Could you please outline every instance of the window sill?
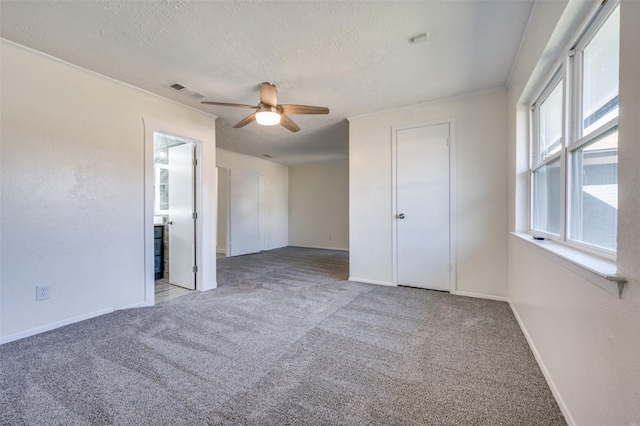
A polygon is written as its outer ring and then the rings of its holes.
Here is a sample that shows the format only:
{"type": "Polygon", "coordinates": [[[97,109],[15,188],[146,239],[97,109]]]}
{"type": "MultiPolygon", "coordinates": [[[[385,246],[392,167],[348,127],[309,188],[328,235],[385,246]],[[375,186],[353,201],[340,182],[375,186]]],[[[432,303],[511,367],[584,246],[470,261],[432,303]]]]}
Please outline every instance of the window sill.
{"type": "Polygon", "coordinates": [[[621,297],[626,278],[617,273],[617,266],[616,262],[602,258],[551,240],[534,240],[532,234],[513,232],[511,234],[523,242],[527,243],[537,251],[558,264],[570,270],[591,282],[611,294],[619,298],[621,297]]]}

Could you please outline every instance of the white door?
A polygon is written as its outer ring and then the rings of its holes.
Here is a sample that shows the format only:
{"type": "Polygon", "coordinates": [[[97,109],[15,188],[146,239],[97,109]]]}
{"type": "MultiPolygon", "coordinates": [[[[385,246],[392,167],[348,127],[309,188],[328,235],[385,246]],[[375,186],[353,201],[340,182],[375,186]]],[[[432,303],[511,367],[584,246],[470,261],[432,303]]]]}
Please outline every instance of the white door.
{"type": "Polygon", "coordinates": [[[193,216],[194,211],[194,189],[195,177],[193,161],[195,152],[193,143],[187,143],[170,147],[168,156],[169,164],[169,223],[168,227],[169,237],[169,283],[190,289],[195,289],[195,274],[193,270],[195,263],[195,220],[193,216]]]}
{"type": "Polygon", "coordinates": [[[259,174],[259,239],[259,247],[260,251],[266,250],[266,176],[262,174],[259,174]]]}
{"type": "Polygon", "coordinates": [[[396,188],[396,209],[395,216],[396,228],[397,284],[407,286],[449,291],[450,234],[449,219],[449,123],[396,130],[396,188]]]}
{"type": "Polygon", "coordinates": [[[230,169],[229,174],[230,181],[229,190],[229,238],[230,256],[234,256],[260,252],[259,187],[259,178],[257,172],[235,169],[230,169]]]}

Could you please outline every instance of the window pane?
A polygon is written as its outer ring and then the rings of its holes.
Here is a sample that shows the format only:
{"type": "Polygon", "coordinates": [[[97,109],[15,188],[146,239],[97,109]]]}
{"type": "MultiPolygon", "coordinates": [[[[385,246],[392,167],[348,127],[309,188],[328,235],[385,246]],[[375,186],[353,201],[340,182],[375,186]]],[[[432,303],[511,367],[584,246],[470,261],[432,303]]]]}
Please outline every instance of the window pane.
{"type": "Polygon", "coordinates": [[[582,114],[582,136],[587,135],[608,121],[618,116],[619,51],[619,5],[583,50],[582,114]]]}
{"type": "Polygon", "coordinates": [[[159,171],[160,177],[160,184],[168,184],[169,182],[169,170],[170,169],[162,167],[164,168],[160,168],[160,173],[159,171]]]}
{"type": "Polygon", "coordinates": [[[560,234],[560,199],[561,201],[560,192],[560,159],[558,158],[532,172],[533,199],[532,218],[532,228],[536,230],[558,235],[560,234]]]}
{"type": "Polygon", "coordinates": [[[168,150],[167,146],[157,146],[157,143],[155,147],[154,145],[154,163],[157,164],[168,164],[168,150]]]}
{"type": "Polygon", "coordinates": [[[571,162],[572,170],[570,206],[571,215],[569,239],[613,250],[617,247],[618,178],[618,135],[617,130],[607,135],[586,146],[571,153],[571,162]]]}
{"type": "Polygon", "coordinates": [[[543,102],[540,107],[539,112],[540,119],[539,130],[540,139],[539,144],[539,160],[541,161],[560,151],[562,142],[562,119],[563,115],[562,106],[562,81],[560,81],[549,95],[543,102]]]}
{"type": "Polygon", "coordinates": [[[169,186],[166,184],[161,184],[159,187],[159,198],[160,196],[159,204],[159,208],[162,212],[169,209],[169,198],[168,200],[169,192],[169,186]]]}

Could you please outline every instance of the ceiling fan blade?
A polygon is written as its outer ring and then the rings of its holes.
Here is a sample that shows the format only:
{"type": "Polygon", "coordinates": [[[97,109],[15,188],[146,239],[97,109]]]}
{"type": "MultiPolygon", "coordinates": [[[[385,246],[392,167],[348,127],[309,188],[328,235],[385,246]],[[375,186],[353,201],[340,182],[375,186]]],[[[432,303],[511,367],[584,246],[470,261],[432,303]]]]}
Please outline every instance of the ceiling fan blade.
{"type": "Polygon", "coordinates": [[[293,132],[297,132],[301,129],[296,125],[296,123],[292,121],[289,117],[284,114],[279,114],[281,115],[281,119],[280,124],[284,127],[293,132]]]}
{"type": "Polygon", "coordinates": [[[239,122],[233,127],[235,128],[239,128],[243,127],[248,124],[256,120],[256,115],[255,113],[248,116],[239,122]]]}
{"type": "Polygon", "coordinates": [[[276,86],[272,84],[267,82],[262,82],[260,90],[260,102],[266,105],[275,107],[277,104],[277,95],[276,86]]]}
{"type": "Polygon", "coordinates": [[[279,106],[279,109],[281,109],[282,113],[289,114],[329,114],[329,109],[325,107],[302,105],[284,104],[279,106]]]}
{"type": "Polygon", "coordinates": [[[226,103],[219,102],[203,101],[201,102],[202,104],[215,105],[223,106],[236,107],[247,108],[256,109],[259,107],[257,106],[248,105],[244,104],[226,103]]]}

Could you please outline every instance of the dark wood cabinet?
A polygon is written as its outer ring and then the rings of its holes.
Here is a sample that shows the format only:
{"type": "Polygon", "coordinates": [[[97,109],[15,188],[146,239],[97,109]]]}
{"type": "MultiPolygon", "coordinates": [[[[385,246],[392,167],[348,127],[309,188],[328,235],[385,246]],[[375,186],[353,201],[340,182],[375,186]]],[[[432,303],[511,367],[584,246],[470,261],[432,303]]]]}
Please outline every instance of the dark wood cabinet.
{"type": "Polygon", "coordinates": [[[154,228],[154,258],[155,266],[154,271],[156,280],[163,278],[163,254],[164,250],[163,249],[164,225],[155,225],[154,228]]]}

